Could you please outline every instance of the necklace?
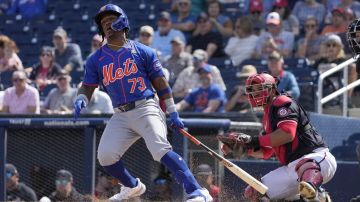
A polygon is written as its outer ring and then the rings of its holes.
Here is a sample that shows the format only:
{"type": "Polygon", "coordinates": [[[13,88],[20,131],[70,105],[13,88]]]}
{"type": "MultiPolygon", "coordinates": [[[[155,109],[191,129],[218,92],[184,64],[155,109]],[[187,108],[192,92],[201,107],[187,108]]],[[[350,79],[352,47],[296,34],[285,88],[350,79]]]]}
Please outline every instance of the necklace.
{"type": "Polygon", "coordinates": [[[107,43],[107,45],[118,47],[123,47],[125,45],[119,45],[107,43]]]}
{"type": "Polygon", "coordinates": [[[123,47],[127,44],[128,40],[126,39],[124,44],[123,45],[119,45],[115,44],[107,43],[108,45],[118,47],[123,47]]]}

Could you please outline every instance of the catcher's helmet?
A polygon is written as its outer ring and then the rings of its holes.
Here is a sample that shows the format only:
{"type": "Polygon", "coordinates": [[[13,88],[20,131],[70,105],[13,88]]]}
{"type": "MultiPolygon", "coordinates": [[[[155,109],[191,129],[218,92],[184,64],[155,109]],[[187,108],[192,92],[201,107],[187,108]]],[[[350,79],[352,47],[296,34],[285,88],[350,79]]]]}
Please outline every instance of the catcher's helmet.
{"type": "Polygon", "coordinates": [[[360,19],[355,19],[355,20],[351,22],[348,28],[347,35],[347,39],[349,46],[352,51],[353,55],[355,56],[359,54],[360,54],[360,19]]]}
{"type": "Polygon", "coordinates": [[[118,6],[113,4],[108,4],[103,6],[102,6],[94,18],[95,21],[98,27],[99,33],[100,35],[104,36],[104,33],[101,26],[101,21],[102,17],[106,14],[114,14],[118,16],[118,19],[113,23],[111,27],[116,31],[119,31],[125,29],[129,30],[130,28],[128,18],[124,11],[118,6]]]}
{"type": "Polygon", "coordinates": [[[263,106],[267,104],[269,100],[269,96],[271,95],[271,92],[274,88],[276,93],[277,92],[276,87],[277,89],[277,81],[274,77],[267,73],[262,73],[258,74],[253,74],[248,77],[245,84],[245,88],[248,99],[252,107],[259,107],[263,106]]]}

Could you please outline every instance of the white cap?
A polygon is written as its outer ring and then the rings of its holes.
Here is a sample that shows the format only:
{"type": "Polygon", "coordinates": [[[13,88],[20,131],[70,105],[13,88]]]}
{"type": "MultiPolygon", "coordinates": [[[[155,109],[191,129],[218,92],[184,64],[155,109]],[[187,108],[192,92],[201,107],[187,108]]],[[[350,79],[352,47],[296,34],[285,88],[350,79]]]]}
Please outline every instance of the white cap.
{"type": "Polygon", "coordinates": [[[343,44],[340,37],[337,35],[335,34],[331,34],[326,37],[326,42],[330,42],[331,41],[336,43],[342,47],[343,47],[343,44]]]}
{"type": "Polygon", "coordinates": [[[266,24],[272,24],[279,25],[281,21],[280,16],[277,12],[272,12],[268,14],[266,20],[266,24]]]}

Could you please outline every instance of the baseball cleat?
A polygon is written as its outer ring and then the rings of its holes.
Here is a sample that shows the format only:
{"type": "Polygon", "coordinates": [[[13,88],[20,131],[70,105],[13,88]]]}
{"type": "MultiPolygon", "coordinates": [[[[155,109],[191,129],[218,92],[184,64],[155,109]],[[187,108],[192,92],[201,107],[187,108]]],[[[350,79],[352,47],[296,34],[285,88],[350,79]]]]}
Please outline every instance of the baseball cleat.
{"type": "Polygon", "coordinates": [[[138,182],[137,186],[133,188],[122,186],[121,189],[120,193],[116,194],[110,198],[109,199],[108,201],[113,202],[117,202],[123,200],[129,199],[142,195],[146,190],[146,186],[141,182],[139,178],[136,178],[137,182],[138,182]]]}
{"type": "Polygon", "coordinates": [[[317,195],[317,191],[310,183],[303,181],[301,181],[298,188],[299,190],[300,196],[305,199],[314,199],[317,195]]]}
{"type": "Polygon", "coordinates": [[[191,193],[189,194],[188,194],[186,202],[212,202],[213,200],[212,196],[209,193],[207,189],[203,188],[201,189],[197,189],[191,193]]]}

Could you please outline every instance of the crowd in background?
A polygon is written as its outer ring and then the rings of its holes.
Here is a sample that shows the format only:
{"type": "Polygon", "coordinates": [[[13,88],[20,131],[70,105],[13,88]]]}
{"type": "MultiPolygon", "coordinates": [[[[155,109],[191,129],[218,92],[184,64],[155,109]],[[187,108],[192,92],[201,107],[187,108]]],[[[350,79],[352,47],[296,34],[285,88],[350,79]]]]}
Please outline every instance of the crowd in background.
{"type": "MultiPolygon", "coordinates": [[[[353,0],[300,0],[296,1],[278,0],[162,0],[162,3],[167,5],[167,9],[156,14],[156,26],[143,25],[132,39],[149,46],[156,50],[164,68],[165,73],[172,87],[178,110],[207,113],[216,112],[232,112],[248,113],[251,109],[246,97],[244,86],[245,79],[259,70],[254,66],[243,62],[249,59],[265,60],[268,72],[279,79],[279,91],[287,93],[297,100],[301,95],[297,80],[284,63],[284,59],[293,58],[307,58],[311,67],[321,73],[334,67],[352,56],[346,42],[347,25],[354,19],[360,17],[360,2],[353,0]],[[226,85],[228,81],[223,78],[221,71],[223,67],[213,65],[209,61],[218,58],[229,58],[233,67],[239,67],[237,84],[228,89],[226,85]],[[240,3],[246,8],[244,12],[234,19],[223,10],[224,4],[240,3]]],[[[77,72],[83,72],[85,62],[89,55],[82,55],[84,48],[71,41],[65,28],[57,27],[48,37],[52,39],[52,43],[42,47],[38,54],[38,63],[25,67],[18,54],[21,49],[11,35],[0,34],[0,74],[9,81],[9,87],[4,79],[0,82],[4,88],[0,92],[0,104],[2,113],[19,114],[71,114],[73,110],[73,102],[75,98],[79,81],[74,82],[72,75],[77,72]]],[[[0,15],[20,14],[24,19],[45,14],[48,0],[0,0],[0,15]]],[[[56,173],[56,191],[46,196],[54,200],[62,200],[66,197],[82,197],[73,186],[73,178],[70,171],[60,170],[56,173]]],[[[100,114],[113,112],[110,98],[98,88],[83,113],[100,114]]],[[[15,186],[25,192],[34,201],[43,196],[41,192],[36,194],[23,184],[18,185],[19,175],[14,165],[7,165],[8,187],[15,186]]],[[[99,171],[95,195],[101,199],[108,197],[114,184],[113,179],[104,173],[99,171]]],[[[153,181],[157,191],[152,196],[154,200],[166,200],[171,196],[168,178],[160,176],[153,181]],[[165,198],[156,199],[160,196],[165,198]]],[[[342,73],[337,73],[325,80],[324,91],[325,95],[344,86],[342,73]]],[[[219,192],[218,187],[212,184],[212,171],[208,166],[203,165],[198,168],[199,175],[205,175],[201,181],[208,185],[215,197],[219,192]]],[[[90,54],[94,52],[107,42],[100,36],[95,34],[89,43],[91,47],[90,54]]],[[[349,69],[349,82],[356,81],[355,64],[350,64],[349,69]]],[[[328,103],[325,107],[339,106],[341,102],[340,98],[328,103]]],[[[357,95],[357,92],[349,91],[349,97],[357,95]]],[[[136,24],[130,15],[130,24],[136,24]]],[[[12,196],[13,192],[9,191],[8,196],[12,196]]]]}
{"type": "MultiPolygon", "coordinates": [[[[156,26],[145,25],[140,28],[135,40],[155,49],[163,65],[165,73],[173,89],[174,96],[178,102],[178,110],[200,112],[204,113],[238,111],[234,103],[242,105],[241,110],[248,109],[245,99],[241,95],[244,78],[239,71],[239,83],[232,89],[227,89],[221,71],[223,67],[210,64],[209,61],[215,58],[229,58],[234,68],[242,69],[248,59],[261,59],[267,61],[268,72],[280,79],[279,91],[286,92],[297,100],[301,93],[297,81],[291,71],[287,71],[283,59],[292,58],[307,58],[310,66],[321,73],[341,63],[351,56],[346,41],[347,26],[360,11],[360,3],[352,0],[326,1],[307,0],[292,2],[285,0],[252,0],[242,1],[248,6],[247,15],[240,15],[235,19],[230,18],[222,8],[229,1],[207,0],[172,0],[163,0],[163,3],[168,4],[168,10],[161,11],[156,17],[156,26]]],[[[8,76],[10,85],[0,92],[2,112],[14,114],[71,114],[73,109],[72,103],[76,94],[78,83],[71,80],[73,72],[83,72],[85,62],[89,55],[82,56],[82,47],[69,40],[67,31],[60,26],[52,32],[52,45],[41,47],[37,64],[24,67],[21,59],[18,55],[19,49],[11,36],[0,35],[0,73],[8,76]]],[[[9,1],[3,0],[0,5],[4,14],[18,13],[26,19],[46,12],[46,0],[25,1],[9,1]]],[[[99,89],[92,98],[90,107],[82,113],[112,113],[111,99],[99,89]]],[[[325,80],[324,91],[326,95],[344,85],[342,74],[338,73],[325,80]]],[[[93,35],[90,54],[106,43],[100,35],[93,35]]],[[[349,65],[349,82],[356,80],[355,65],[349,65]]],[[[333,101],[324,106],[339,106],[341,98],[333,101]]],[[[353,96],[353,91],[349,91],[349,96],[353,96]]]]}

